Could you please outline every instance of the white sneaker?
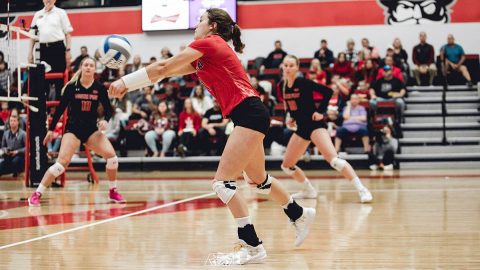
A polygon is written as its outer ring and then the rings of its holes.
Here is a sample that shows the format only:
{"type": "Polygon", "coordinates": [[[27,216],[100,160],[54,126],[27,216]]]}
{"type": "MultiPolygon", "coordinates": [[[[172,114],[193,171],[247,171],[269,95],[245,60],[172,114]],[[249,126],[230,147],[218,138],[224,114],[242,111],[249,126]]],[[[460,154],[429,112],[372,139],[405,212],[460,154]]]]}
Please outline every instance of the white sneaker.
{"type": "Polygon", "coordinates": [[[370,170],[374,171],[378,170],[378,166],[379,165],[373,164],[369,166],[370,170]]]}
{"type": "Polygon", "coordinates": [[[386,170],[390,171],[394,169],[393,164],[389,164],[391,165],[385,165],[383,169],[386,170]]]}
{"type": "Polygon", "coordinates": [[[217,265],[215,266],[224,265],[241,265],[248,264],[261,263],[268,256],[262,244],[255,247],[249,245],[244,241],[239,239],[234,248],[234,252],[230,253],[217,253],[209,257],[207,263],[210,265],[217,265]]]}
{"type": "Polygon", "coordinates": [[[292,198],[295,199],[316,199],[318,195],[318,192],[313,188],[305,188],[303,191],[292,194],[292,198]]]}
{"type": "Polygon", "coordinates": [[[304,207],[302,216],[294,222],[292,222],[292,223],[296,230],[296,236],[295,243],[294,243],[296,247],[300,246],[304,241],[308,234],[311,226],[315,219],[316,214],[316,210],[313,208],[308,208],[304,207]]]}
{"type": "Polygon", "coordinates": [[[360,199],[361,203],[368,203],[372,201],[373,200],[373,196],[372,195],[367,188],[363,188],[358,191],[358,192],[360,199]]]}

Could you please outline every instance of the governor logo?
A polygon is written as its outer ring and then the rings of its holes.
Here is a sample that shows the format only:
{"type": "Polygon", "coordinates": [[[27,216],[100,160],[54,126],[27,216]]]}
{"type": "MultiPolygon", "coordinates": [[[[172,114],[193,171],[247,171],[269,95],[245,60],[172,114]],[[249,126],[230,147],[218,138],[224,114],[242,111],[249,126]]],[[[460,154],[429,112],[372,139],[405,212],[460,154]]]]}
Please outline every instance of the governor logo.
{"type": "Polygon", "coordinates": [[[457,0],[377,0],[380,6],[384,7],[385,13],[385,23],[391,25],[440,24],[450,23],[450,19],[451,8],[457,0]]]}

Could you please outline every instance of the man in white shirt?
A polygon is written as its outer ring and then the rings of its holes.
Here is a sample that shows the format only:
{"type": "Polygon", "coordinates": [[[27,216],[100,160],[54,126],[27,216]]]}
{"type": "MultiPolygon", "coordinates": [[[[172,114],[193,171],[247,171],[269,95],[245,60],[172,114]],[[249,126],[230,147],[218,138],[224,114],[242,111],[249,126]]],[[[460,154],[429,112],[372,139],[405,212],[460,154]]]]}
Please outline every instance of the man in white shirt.
{"type": "MultiPolygon", "coordinates": [[[[55,6],[56,0],[43,0],[44,6],[42,10],[36,12],[32,21],[31,28],[34,29],[38,29],[38,34],[40,46],[40,60],[48,63],[52,68],[51,72],[64,72],[67,66],[71,61],[71,33],[73,29],[65,10],[62,9],[55,6]]],[[[33,63],[33,51],[35,43],[35,40],[31,39],[29,48],[28,59],[29,63],[33,63]]],[[[59,93],[62,85],[63,85],[63,79],[62,82],[55,83],[57,93],[59,93]]]]}

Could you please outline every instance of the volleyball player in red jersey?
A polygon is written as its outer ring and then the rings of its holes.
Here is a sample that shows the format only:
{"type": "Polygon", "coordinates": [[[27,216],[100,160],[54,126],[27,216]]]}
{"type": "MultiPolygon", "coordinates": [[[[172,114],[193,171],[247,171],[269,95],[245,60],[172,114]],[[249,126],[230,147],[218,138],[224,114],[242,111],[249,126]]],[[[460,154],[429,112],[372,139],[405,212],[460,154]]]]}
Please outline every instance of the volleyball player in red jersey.
{"type": "Polygon", "coordinates": [[[289,55],[284,58],[283,62],[284,80],[279,83],[279,87],[282,91],[286,106],[286,110],[291,114],[291,120],[286,124],[290,126],[296,126],[296,131],[292,136],[287,146],[281,168],[287,175],[292,176],[295,180],[304,184],[304,191],[292,195],[294,198],[301,199],[308,198],[312,199],[317,197],[317,192],[313,187],[303,172],[296,164],[312,141],[332,168],[340,172],[345,177],[350,180],[357,190],[362,203],[369,202],[372,200],[372,196],[368,189],[363,185],[352,167],[346,160],[342,159],[338,156],[331,139],[326,129],[327,125],[323,119],[332,91],[328,88],[303,78],[296,78],[299,68],[299,59],[293,55],[289,55]],[[323,99],[317,109],[315,105],[313,93],[318,92],[322,94],[323,99]]]}
{"type": "Polygon", "coordinates": [[[217,257],[217,264],[244,264],[261,262],[266,256],[266,252],[254,229],[250,219],[246,201],[237,190],[235,180],[243,170],[248,176],[250,185],[256,192],[269,195],[284,208],[286,214],[292,222],[296,229],[295,246],[302,244],[315,217],[315,209],[302,207],[297,204],[276,179],[266,173],[263,140],[269,127],[269,114],[256,92],[252,87],[238,58],[227,42],[233,40],[235,51],[241,53],[244,47],[240,39],[241,33],[238,26],[224,10],[218,9],[209,9],[203,14],[195,31],[194,41],[184,50],[172,58],[154,63],[145,68],[125,76],[111,84],[109,91],[112,97],[121,97],[129,90],[138,89],[156,82],[166,77],[176,76],[195,73],[216,99],[221,108],[223,115],[231,118],[236,126],[229,137],[212,184],[213,189],[221,200],[227,205],[237,221],[239,242],[234,252],[217,257]]]}

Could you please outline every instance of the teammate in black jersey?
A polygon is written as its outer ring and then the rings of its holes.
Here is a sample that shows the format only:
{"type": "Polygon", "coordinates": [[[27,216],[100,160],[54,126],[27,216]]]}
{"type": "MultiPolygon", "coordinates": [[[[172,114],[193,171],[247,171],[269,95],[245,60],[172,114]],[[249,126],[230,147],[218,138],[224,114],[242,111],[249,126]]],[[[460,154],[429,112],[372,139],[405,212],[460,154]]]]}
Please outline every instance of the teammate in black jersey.
{"type": "Polygon", "coordinates": [[[282,90],[287,112],[290,114],[291,118],[287,120],[287,125],[296,129],[287,146],[284,158],[281,167],[286,174],[291,176],[298,182],[304,183],[305,188],[302,192],[291,195],[295,198],[317,198],[317,192],[306,177],[304,173],[296,164],[298,160],[305,152],[311,141],[313,142],[328,163],[345,177],[351,181],[358,191],[361,202],[370,202],[372,199],[372,195],[362,183],[351,166],[346,160],[339,158],[326,128],[324,116],[329,100],[332,94],[332,90],[324,86],[317,84],[312,81],[302,78],[296,78],[296,75],[299,70],[299,62],[297,57],[290,55],[285,57],[283,62],[284,80],[280,82],[280,89],[282,90]],[[323,98],[317,109],[313,99],[313,91],[319,92],[323,98]]]}
{"type": "Polygon", "coordinates": [[[116,184],[118,164],[118,160],[114,148],[108,139],[101,131],[106,130],[109,120],[112,115],[112,109],[106,88],[100,83],[94,80],[96,61],[92,58],[88,57],[81,61],[79,70],[62,90],[62,94],[59,106],[57,107],[48,131],[43,142],[46,145],[52,138],[53,130],[64,111],[68,106],[68,118],[61,144],[58,158],[55,164],[50,167],[45,174],[38,188],[30,197],[28,201],[30,206],[40,206],[40,199],[42,195],[55,178],[61,175],[70,162],[73,155],[81,144],[85,144],[95,152],[106,159],[106,171],[110,187],[109,197],[110,201],[118,203],[124,203],[125,201],[122,196],[117,191],[116,184]],[[97,123],[97,109],[100,103],[104,106],[105,118],[97,123]]]}

